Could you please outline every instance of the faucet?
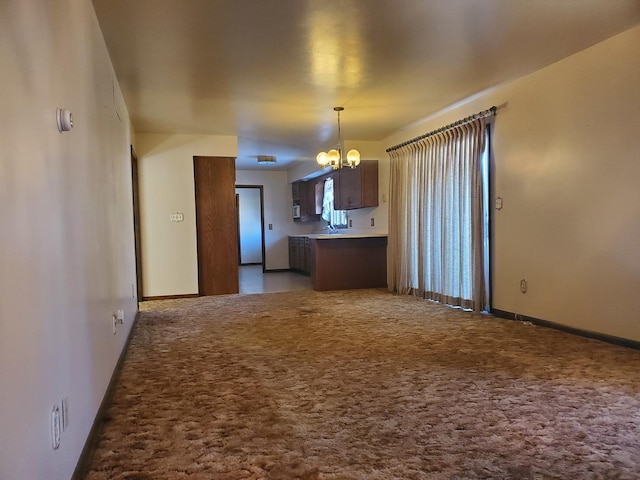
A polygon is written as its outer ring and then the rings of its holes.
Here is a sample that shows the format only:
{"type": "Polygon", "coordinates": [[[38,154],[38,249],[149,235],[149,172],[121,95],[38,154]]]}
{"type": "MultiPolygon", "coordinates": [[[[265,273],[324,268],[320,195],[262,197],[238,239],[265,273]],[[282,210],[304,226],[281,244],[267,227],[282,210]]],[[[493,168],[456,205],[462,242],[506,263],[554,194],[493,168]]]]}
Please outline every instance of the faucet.
{"type": "Polygon", "coordinates": [[[327,227],[329,231],[330,234],[335,233],[337,233],[337,228],[330,223],[328,223],[327,227]]]}

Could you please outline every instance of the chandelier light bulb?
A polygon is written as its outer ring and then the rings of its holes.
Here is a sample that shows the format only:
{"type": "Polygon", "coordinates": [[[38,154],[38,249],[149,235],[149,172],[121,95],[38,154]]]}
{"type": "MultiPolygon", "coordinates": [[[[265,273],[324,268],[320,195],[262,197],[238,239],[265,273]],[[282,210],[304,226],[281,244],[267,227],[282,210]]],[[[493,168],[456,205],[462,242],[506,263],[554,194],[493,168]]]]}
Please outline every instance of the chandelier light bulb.
{"type": "Polygon", "coordinates": [[[319,152],[316,158],[317,162],[317,163],[323,167],[325,167],[329,165],[329,161],[328,154],[325,152],[319,152]]]}
{"type": "Polygon", "coordinates": [[[347,154],[347,161],[349,165],[352,169],[358,166],[360,162],[360,153],[359,151],[355,149],[351,149],[347,154]]]}

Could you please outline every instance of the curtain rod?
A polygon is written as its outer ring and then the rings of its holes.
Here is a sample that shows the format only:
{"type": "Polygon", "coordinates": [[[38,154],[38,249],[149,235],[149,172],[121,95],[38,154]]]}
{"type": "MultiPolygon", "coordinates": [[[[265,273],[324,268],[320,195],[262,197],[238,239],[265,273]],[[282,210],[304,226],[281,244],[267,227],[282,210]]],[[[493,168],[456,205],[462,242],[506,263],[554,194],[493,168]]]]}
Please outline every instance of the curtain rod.
{"type": "Polygon", "coordinates": [[[402,143],[386,149],[387,153],[424,139],[436,134],[441,133],[455,127],[472,121],[481,118],[496,114],[497,106],[493,106],[488,109],[477,113],[445,126],[422,135],[402,143]]]}

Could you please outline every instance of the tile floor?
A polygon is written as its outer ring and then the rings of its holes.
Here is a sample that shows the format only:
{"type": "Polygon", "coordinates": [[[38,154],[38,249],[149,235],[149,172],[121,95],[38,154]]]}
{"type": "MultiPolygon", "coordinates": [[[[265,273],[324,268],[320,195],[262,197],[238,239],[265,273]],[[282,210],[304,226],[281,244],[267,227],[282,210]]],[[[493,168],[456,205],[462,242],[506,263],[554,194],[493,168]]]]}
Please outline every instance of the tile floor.
{"type": "Polygon", "coordinates": [[[311,290],[312,286],[310,277],[294,272],[271,272],[263,273],[260,265],[239,266],[239,294],[246,294],[265,293],[304,290],[311,290]]]}

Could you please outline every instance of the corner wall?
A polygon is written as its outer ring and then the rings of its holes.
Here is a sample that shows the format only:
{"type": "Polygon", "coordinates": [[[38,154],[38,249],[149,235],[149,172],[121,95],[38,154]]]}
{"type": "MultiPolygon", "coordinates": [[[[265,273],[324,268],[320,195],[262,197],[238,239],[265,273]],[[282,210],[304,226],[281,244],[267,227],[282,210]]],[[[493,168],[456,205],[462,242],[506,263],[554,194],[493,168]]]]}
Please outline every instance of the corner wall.
{"type": "Polygon", "coordinates": [[[0,202],[3,208],[0,242],[0,478],[4,480],[68,480],[72,474],[136,314],[135,277],[130,151],[130,127],[127,113],[93,9],[90,1],[67,0],[27,1],[12,0],[0,2],[0,70],[2,74],[0,129],[0,202]],[[60,405],[63,396],[69,399],[69,426],[61,435],[60,448],[53,450],[50,418],[53,405],[60,405]],[[56,123],[56,106],[72,110],[75,126],[70,132],[58,133],[56,123]],[[113,334],[112,314],[119,309],[125,310],[125,323],[113,334]]]}
{"type": "Polygon", "coordinates": [[[136,152],[138,156],[143,286],[144,297],[171,295],[198,294],[198,277],[193,156],[237,157],[237,139],[233,136],[166,134],[136,134],[136,152]],[[171,213],[183,213],[183,220],[178,222],[171,221],[171,213]]]}
{"type": "Polygon", "coordinates": [[[638,26],[521,79],[495,88],[403,130],[384,140],[387,148],[494,105],[498,106],[493,133],[493,198],[503,197],[503,209],[492,211],[493,279],[493,308],[541,319],[572,327],[638,341],[640,337],[636,300],[640,287],[640,119],[640,30],[638,26]],[[520,292],[520,279],[528,280],[527,294],[520,292]]]}

